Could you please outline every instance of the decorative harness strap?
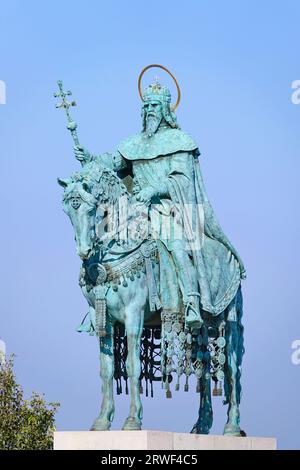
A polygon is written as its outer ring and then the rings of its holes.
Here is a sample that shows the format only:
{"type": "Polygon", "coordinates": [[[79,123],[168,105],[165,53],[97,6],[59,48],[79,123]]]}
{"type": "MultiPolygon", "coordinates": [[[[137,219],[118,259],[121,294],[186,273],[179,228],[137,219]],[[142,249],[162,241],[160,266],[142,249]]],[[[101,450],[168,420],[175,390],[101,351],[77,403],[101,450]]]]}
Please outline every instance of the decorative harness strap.
{"type": "Polygon", "coordinates": [[[102,337],[106,335],[106,327],[107,305],[106,299],[108,291],[111,287],[116,293],[120,284],[124,287],[128,287],[128,279],[133,281],[135,276],[139,278],[142,270],[146,275],[149,292],[149,303],[150,311],[158,311],[162,306],[159,297],[152,262],[158,263],[158,249],[155,241],[149,240],[130,250],[128,255],[124,256],[129,252],[117,252],[110,249],[105,255],[118,254],[124,257],[112,261],[92,262],[84,268],[84,279],[86,287],[88,291],[93,290],[95,298],[95,328],[97,336],[102,337]]]}

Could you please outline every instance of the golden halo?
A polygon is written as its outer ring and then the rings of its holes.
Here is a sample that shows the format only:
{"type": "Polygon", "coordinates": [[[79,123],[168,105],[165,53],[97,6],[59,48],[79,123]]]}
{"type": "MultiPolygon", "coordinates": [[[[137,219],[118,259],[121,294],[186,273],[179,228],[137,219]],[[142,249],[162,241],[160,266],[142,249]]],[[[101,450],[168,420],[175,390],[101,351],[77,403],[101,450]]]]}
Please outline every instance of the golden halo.
{"type": "Polygon", "coordinates": [[[141,72],[138,79],[138,89],[141,100],[143,101],[143,96],[141,88],[141,84],[142,78],[144,74],[148,69],[153,68],[160,68],[167,72],[170,75],[174,81],[177,89],[177,100],[175,104],[176,105],[171,105],[171,108],[174,112],[178,106],[180,102],[181,96],[180,88],[176,78],[175,77],[167,68],[162,65],[158,64],[153,64],[146,66],[141,72]]]}

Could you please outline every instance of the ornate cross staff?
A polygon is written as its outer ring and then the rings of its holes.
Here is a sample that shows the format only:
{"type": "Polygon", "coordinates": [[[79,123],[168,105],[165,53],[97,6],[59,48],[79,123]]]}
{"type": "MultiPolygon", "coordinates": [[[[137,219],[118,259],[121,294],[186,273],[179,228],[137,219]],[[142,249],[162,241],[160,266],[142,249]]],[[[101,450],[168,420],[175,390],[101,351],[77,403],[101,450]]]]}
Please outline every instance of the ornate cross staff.
{"type": "Polygon", "coordinates": [[[64,108],[67,116],[68,125],[67,123],[67,129],[70,130],[73,140],[76,146],[80,146],[78,137],[77,132],[77,124],[72,118],[70,113],[69,108],[73,106],[77,106],[75,101],[69,101],[65,98],[72,95],[72,91],[66,91],[66,93],[63,89],[63,83],[60,79],[57,83],[59,88],[59,92],[54,93],[54,97],[62,99],[61,103],[56,104],[56,108],[64,108]]]}

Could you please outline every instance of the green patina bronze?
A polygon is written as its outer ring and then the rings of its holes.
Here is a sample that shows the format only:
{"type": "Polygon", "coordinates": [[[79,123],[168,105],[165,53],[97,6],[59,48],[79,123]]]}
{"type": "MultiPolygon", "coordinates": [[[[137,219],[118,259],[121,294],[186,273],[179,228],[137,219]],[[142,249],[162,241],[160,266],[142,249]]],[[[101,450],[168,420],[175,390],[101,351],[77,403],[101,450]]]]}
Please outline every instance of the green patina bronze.
{"type": "Polygon", "coordinates": [[[200,394],[199,416],[191,432],[208,433],[212,424],[211,381],[215,384],[213,395],[221,395],[224,383],[225,402],[228,406],[228,419],[223,433],[241,436],[239,410],[241,391],[240,377],[243,352],[243,339],[241,279],[245,277],[245,270],[240,257],[220,227],[207,196],[200,171],[198,146],[188,134],[180,130],[171,102],[170,90],[156,82],[146,88],[143,96],[142,119],[142,132],[121,142],[114,153],[93,155],[78,144],[77,125],[70,116],[69,109],[75,103],[65,100],[71,92],[64,92],[61,81],[58,96],[62,98],[61,106],[67,111],[68,126],[75,143],[75,155],[83,167],[67,179],[59,179],[59,184],[64,187],[63,206],[73,225],[78,255],[82,260],[79,283],[89,306],[89,311],[78,330],[98,335],[100,344],[100,371],[103,387],[103,396],[100,414],[91,428],[95,430],[109,430],[114,415],[113,378],[117,379],[117,393],[122,392],[122,380],[128,381],[131,401],[129,414],[122,429],[141,429],[142,415],[141,393],[145,384],[147,394],[154,381],[160,380],[170,398],[172,386],[178,391],[183,380],[185,392],[189,389],[189,378],[194,374],[197,379],[197,390],[200,394]]]}

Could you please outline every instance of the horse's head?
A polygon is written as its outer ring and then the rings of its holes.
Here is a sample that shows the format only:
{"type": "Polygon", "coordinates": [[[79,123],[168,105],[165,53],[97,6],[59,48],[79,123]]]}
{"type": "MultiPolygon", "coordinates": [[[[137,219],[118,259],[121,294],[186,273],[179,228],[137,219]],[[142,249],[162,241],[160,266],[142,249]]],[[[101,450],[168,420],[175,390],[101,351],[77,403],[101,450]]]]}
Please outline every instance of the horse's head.
{"type": "Polygon", "coordinates": [[[63,208],[70,218],[74,228],[78,254],[83,260],[89,257],[93,249],[100,245],[105,246],[108,242],[120,240],[120,231],[124,230],[127,224],[126,215],[128,198],[129,194],[124,184],[113,171],[105,168],[97,162],[91,162],[76,173],[69,179],[58,179],[58,183],[65,189],[63,199],[63,208]]]}
{"type": "Polygon", "coordinates": [[[88,258],[93,248],[95,235],[95,219],[97,204],[97,199],[93,196],[87,183],[81,181],[77,181],[73,179],[58,179],[58,183],[64,188],[63,205],[63,209],[69,217],[74,228],[77,252],[81,259],[85,259],[88,258]]]}

